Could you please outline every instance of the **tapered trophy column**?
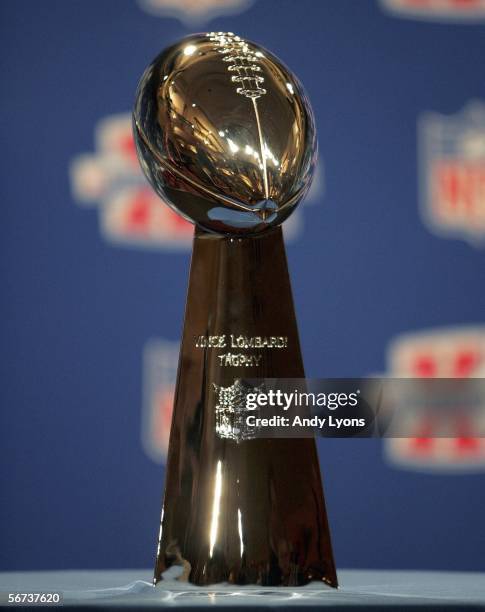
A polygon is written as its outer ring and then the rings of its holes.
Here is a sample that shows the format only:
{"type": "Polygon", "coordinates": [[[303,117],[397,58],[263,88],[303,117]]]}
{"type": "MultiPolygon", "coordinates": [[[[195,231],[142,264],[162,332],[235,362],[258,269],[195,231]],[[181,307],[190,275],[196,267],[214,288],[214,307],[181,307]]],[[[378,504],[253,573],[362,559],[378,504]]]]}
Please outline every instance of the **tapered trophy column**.
{"type": "Polygon", "coordinates": [[[245,408],[243,379],[304,377],[281,225],[303,197],[311,181],[316,152],[315,130],[311,108],[300,83],[284,65],[267,51],[228,32],[192,35],[163,52],[146,70],[139,85],[134,113],[134,130],[141,166],[157,192],[178,212],[196,224],[193,253],[169,447],[165,490],[155,568],[154,582],[169,576],[203,586],[220,582],[262,585],[302,585],[316,579],[334,587],[338,585],[314,439],[256,438],[240,417],[245,408]]]}

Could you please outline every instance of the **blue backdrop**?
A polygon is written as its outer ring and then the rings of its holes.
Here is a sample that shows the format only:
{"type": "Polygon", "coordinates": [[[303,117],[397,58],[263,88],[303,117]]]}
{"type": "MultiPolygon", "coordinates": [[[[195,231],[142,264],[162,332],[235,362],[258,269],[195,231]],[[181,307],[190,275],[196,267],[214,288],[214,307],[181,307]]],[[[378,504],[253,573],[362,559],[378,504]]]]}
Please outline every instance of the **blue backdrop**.
{"type": "MultiPolygon", "coordinates": [[[[485,360],[485,129],[483,61],[485,50],[484,2],[447,2],[391,0],[233,0],[172,3],[168,0],[4,1],[0,4],[2,173],[1,281],[0,569],[147,567],[153,563],[164,477],[164,456],[176,346],[181,328],[190,253],[190,231],[152,200],[134,161],[128,118],[137,81],[148,62],[167,44],[195,30],[230,30],[266,46],[293,69],[305,85],[314,106],[320,143],[319,178],[312,193],[288,228],[288,254],[308,376],[357,376],[380,373],[430,375],[483,375],[485,360]]],[[[424,450],[380,441],[319,440],[319,449],[337,562],[340,567],[485,570],[485,448],[482,442],[424,450]]]]}

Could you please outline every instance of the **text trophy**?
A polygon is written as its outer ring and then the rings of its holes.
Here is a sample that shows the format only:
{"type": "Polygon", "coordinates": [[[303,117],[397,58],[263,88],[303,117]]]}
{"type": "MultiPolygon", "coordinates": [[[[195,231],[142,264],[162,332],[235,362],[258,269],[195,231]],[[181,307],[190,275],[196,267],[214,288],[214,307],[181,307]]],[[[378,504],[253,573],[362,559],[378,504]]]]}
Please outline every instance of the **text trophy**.
{"type": "Polygon", "coordinates": [[[288,68],[264,48],[230,33],[193,34],[162,52],[144,72],[138,88],[134,111],[134,134],[141,167],[158,194],[177,212],[196,225],[182,343],[178,371],[154,582],[170,576],[199,585],[219,583],[296,586],[315,580],[338,586],[316,450],[314,439],[255,438],[244,424],[245,392],[244,379],[304,377],[281,225],[302,199],[310,184],[317,154],[313,114],[301,84],[288,68]]]}

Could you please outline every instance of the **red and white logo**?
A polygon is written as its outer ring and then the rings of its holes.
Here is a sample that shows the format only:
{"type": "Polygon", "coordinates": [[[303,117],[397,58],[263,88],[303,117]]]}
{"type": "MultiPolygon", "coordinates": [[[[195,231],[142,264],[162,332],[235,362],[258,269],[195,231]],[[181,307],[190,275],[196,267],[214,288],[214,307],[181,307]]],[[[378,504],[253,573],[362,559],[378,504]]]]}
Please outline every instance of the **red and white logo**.
{"type": "MultiPolygon", "coordinates": [[[[139,166],[133,138],[130,113],[109,116],[97,124],[95,131],[95,153],[78,155],[73,161],[70,168],[72,189],[75,199],[83,205],[98,206],[101,233],[109,242],[130,246],[168,250],[190,249],[194,227],[162,202],[146,180],[139,166]]],[[[303,230],[301,205],[284,224],[285,238],[290,241],[299,237],[303,230]]],[[[321,199],[323,192],[323,169],[318,165],[313,184],[304,202],[310,205],[321,199]]]]}
{"type": "Polygon", "coordinates": [[[234,14],[242,12],[252,4],[254,0],[139,0],[140,6],[145,10],[157,16],[169,17],[173,17],[177,18],[188,26],[200,25],[206,23],[215,17],[234,14]]]}
{"type": "Polygon", "coordinates": [[[418,124],[418,150],[420,170],[420,192],[421,210],[425,223],[437,234],[452,237],[461,237],[477,246],[484,243],[485,239],[485,105],[479,102],[472,102],[461,113],[449,116],[432,113],[423,114],[418,124]]]}
{"type": "Polygon", "coordinates": [[[165,463],[168,449],[178,362],[179,343],[162,340],[150,340],[145,346],[143,356],[143,404],[141,430],[143,447],[148,456],[157,463],[165,463]]]}
{"type": "Polygon", "coordinates": [[[163,205],[144,177],[139,166],[132,134],[130,113],[108,117],[100,121],[95,130],[96,153],[77,156],[71,164],[71,180],[74,196],[81,203],[87,205],[98,205],[101,232],[108,241],[133,246],[140,246],[144,248],[179,249],[190,248],[194,227],[168,207],[163,205]]]}
{"type": "MultiPolygon", "coordinates": [[[[388,376],[399,378],[454,378],[485,377],[485,326],[464,326],[400,335],[391,343],[388,353],[388,376]]],[[[428,422],[423,422],[416,432],[416,437],[406,438],[388,438],[384,440],[387,459],[393,464],[417,470],[431,470],[448,472],[485,470],[485,438],[474,437],[469,423],[458,421],[450,425],[456,428],[456,434],[453,438],[433,437],[433,430],[428,422]]]]}
{"type": "Polygon", "coordinates": [[[443,21],[448,20],[453,20],[463,22],[469,22],[485,20],[485,0],[380,0],[382,7],[397,16],[419,19],[443,21]]]}

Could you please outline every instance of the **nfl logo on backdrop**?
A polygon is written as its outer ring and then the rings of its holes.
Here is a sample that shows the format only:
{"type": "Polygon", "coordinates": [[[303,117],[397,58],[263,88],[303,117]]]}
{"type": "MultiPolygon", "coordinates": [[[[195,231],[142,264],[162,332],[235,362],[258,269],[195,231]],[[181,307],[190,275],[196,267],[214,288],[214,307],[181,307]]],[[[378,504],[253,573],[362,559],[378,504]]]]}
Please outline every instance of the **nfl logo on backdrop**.
{"type": "MultiPolygon", "coordinates": [[[[388,376],[398,378],[485,378],[485,326],[479,325],[423,331],[400,335],[391,343],[388,353],[388,376]]],[[[385,438],[384,445],[387,460],[393,465],[408,469],[449,473],[466,473],[485,469],[485,438],[473,436],[474,423],[450,420],[446,425],[456,433],[453,438],[433,437],[433,430],[428,421],[418,424],[415,437],[401,438],[385,438]]],[[[481,415],[485,414],[485,406],[481,406],[481,415]]]]}
{"type": "Polygon", "coordinates": [[[190,248],[193,232],[193,226],[163,204],[148,184],[139,166],[132,134],[131,117],[128,113],[108,117],[97,124],[95,131],[96,153],[76,156],[70,167],[72,189],[75,199],[84,206],[98,205],[101,233],[108,242],[130,246],[176,250],[190,248]]]}
{"type": "Polygon", "coordinates": [[[454,115],[443,115],[436,113],[427,113],[422,116],[418,124],[418,142],[420,201],[423,219],[431,230],[439,235],[454,238],[461,238],[477,246],[483,246],[485,235],[485,105],[480,102],[472,102],[466,106],[464,110],[454,115]]]}
{"type": "Polygon", "coordinates": [[[397,16],[418,19],[445,21],[451,20],[463,22],[470,22],[485,19],[485,0],[380,0],[384,9],[397,16]]]}
{"type": "Polygon", "coordinates": [[[164,463],[166,459],[170,433],[179,351],[179,343],[159,339],[147,341],[143,354],[143,404],[141,426],[142,445],[147,455],[154,461],[158,463],[164,463]]]}
{"type": "Polygon", "coordinates": [[[252,4],[253,0],[138,0],[141,7],[153,15],[167,17],[173,17],[177,18],[188,26],[201,25],[218,16],[229,15],[239,13],[246,9],[252,4]]]}

